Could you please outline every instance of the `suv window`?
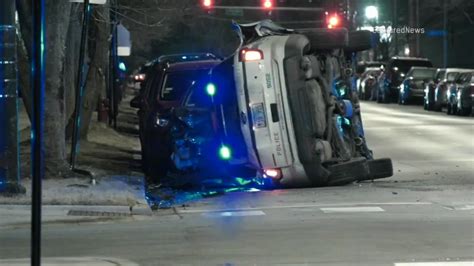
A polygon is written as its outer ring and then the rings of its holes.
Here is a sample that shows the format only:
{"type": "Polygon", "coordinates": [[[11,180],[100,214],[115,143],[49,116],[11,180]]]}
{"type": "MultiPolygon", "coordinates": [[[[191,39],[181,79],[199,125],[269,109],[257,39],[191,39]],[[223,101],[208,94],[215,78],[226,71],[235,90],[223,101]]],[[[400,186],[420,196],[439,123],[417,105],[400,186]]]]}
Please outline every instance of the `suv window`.
{"type": "Polygon", "coordinates": [[[443,77],[446,75],[446,71],[439,71],[436,76],[435,79],[436,82],[438,82],[442,81],[443,77]]]}
{"type": "Polygon", "coordinates": [[[449,82],[453,82],[459,74],[459,72],[449,72],[447,75],[447,81],[449,82]]]}
{"type": "Polygon", "coordinates": [[[166,74],[164,79],[162,88],[159,97],[160,100],[167,101],[176,101],[181,100],[183,96],[200,78],[201,77],[206,74],[208,70],[188,70],[182,71],[170,72],[166,74]]]}
{"type": "Polygon", "coordinates": [[[471,78],[471,74],[469,73],[461,73],[456,80],[456,83],[460,84],[468,82],[471,78]]]}
{"type": "Polygon", "coordinates": [[[203,85],[203,83],[199,82],[193,86],[189,95],[186,100],[185,105],[187,107],[198,107],[205,108],[211,106],[212,103],[211,98],[205,91],[205,89],[203,85]]]}

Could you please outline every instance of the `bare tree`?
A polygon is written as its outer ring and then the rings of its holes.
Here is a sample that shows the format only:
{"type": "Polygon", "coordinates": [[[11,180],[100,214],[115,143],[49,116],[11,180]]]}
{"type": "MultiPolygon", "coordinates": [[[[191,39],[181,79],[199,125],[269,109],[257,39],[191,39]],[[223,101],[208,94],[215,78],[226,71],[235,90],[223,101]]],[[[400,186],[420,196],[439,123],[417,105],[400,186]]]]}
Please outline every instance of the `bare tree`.
{"type": "MultiPolygon", "coordinates": [[[[46,166],[46,177],[60,177],[64,171],[67,171],[66,156],[65,127],[65,104],[63,80],[64,66],[66,51],[65,47],[69,23],[70,22],[71,4],[67,1],[46,0],[46,49],[47,59],[45,63],[46,71],[45,117],[44,118],[44,138],[45,151],[44,151],[46,166]]],[[[32,36],[31,5],[31,1],[23,0],[18,1],[18,10],[22,37],[26,46],[28,57],[31,58],[32,36]]],[[[24,88],[23,97],[31,99],[31,93],[24,88]]]]}

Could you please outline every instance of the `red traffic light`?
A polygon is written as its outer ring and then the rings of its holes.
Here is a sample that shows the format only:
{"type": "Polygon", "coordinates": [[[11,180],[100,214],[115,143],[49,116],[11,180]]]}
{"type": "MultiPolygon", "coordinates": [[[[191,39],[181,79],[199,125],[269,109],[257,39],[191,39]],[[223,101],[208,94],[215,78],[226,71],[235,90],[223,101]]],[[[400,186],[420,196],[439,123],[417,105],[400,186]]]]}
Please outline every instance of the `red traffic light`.
{"type": "Polygon", "coordinates": [[[202,0],[202,5],[206,8],[211,8],[213,5],[213,0],[202,0]]]}
{"type": "Polygon", "coordinates": [[[328,28],[334,28],[339,26],[340,22],[340,18],[337,15],[333,15],[329,17],[327,23],[328,21],[328,28]]]}
{"type": "Polygon", "coordinates": [[[273,0],[262,0],[262,7],[267,10],[272,9],[274,7],[273,0]]]}

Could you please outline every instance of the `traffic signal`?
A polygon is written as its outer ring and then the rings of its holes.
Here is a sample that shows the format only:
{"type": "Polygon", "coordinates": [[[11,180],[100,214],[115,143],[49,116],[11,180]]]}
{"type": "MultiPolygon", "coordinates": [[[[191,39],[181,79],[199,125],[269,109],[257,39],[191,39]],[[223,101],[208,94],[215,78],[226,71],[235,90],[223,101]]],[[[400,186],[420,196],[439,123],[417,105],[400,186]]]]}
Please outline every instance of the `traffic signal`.
{"type": "Polygon", "coordinates": [[[330,29],[338,27],[340,24],[340,19],[338,15],[336,14],[329,16],[329,18],[327,20],[327,24],[330,29]]]}
{"type": "Polygon", "coordinates": [[[213,1],[215,0],[202,0],[202,6],[207,9],[208,9],[212,8],[213,4],[213,1]]]}
{"type": "Polygon", "coordinates": [[[273,9],[274,5],[273,0],[262,0],[262,8],[265,10],[269,10],[273,9]]]}

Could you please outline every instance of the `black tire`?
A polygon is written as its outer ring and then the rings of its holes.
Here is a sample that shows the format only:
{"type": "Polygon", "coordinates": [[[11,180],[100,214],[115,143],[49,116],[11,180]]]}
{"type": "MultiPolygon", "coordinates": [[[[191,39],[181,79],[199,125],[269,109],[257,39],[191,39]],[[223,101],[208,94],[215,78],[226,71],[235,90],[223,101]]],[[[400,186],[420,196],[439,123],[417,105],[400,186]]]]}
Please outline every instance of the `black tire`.
{"type": "Polygon", "coordinates": [[[369,175],[367,179],[361,179],[358,181],[368,180],[372,180],[390,177],[393,176],[393,167],[391,159],[387,158],[381,158],[383,159],[379,159],[371,160],[367,161],[369,171],[369,175]]]}
{"type": "Polygon", "coordinates": [[[346,28],[333,29],[315,28],[313,29],[300,31],[300,33],[306,36],[310,42],[312,51],[317,50],[328,50],[344,48],[348,47],[348,32],[346,28]]]}
{"type": "Polygon", "coordinates": [[[145,173],[147,177],[151,182],[158,183],[162,178],[166,177],[172,167],[171,156],[170,157],[171,152],[169,147],[165,147],[164,143],[157,139],[150,139],[144,143],[146,143],[145,153],[146,169],[145,173]]]}
{"type": "Polygon", "coordinates": [[[432,89],[429,89],[429,90],[426,95],[425,93],[424,104],[424,109],[430,111],[434,110],[434,93],[432,89]]]}
{"type": "Polygon", "coordinates": [[[448,103],[447,108],[447,112],[446,110],[447,115],[452,115],[452,108],[451,104],[448,103]]]}
{"type": "Polygon", "coordinates": [[[472,108],[468,107],[464,107],[460,109],[458,113],[459,115],[464,116],[470,116],[472,111],[472,108]]]}
{"type": "Polygon", "coordinates": [[[330,171],[330,175],[328,181],[328,186],[337,186],[349,184],[356,181],[361,180],[366,180],[369,176],[369,170],[366,158],[359,157],[361,158],[356,158],[351,160],[347,162],[339,163],[329,166],[328,169],[330,171]]]}
{"type": "Polygon", "coordinates": [[[377,95],[376,100],[377,103],[382,103],[382,97],[380,91],[377,95]]]}
{"type": "Polygon", "coordinates": [[[372,88],[366,86],[365,88],[364,95],[363,99],[366,100],[370,100],[372,92],[372,88]]]}
{"type": "Polygon", "coordinates": [[[373,43],[377,43],[373,41],[373,35],[370,31],[362,30],[360,31],[355,31],[349,32],[348,37],[348,45],[346,49],[344,50],[347,52],[357,52],[367,50],[373,48],[373,43]]]}

